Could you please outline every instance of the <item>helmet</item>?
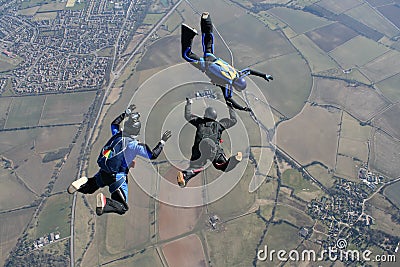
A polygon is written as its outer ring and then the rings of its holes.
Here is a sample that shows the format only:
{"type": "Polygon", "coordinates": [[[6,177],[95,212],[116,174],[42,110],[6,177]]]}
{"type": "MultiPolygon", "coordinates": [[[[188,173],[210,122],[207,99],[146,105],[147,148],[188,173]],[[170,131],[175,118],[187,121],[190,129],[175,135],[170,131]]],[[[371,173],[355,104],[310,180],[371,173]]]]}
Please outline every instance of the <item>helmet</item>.
{"type": "Polygon", "coordinates": [[[204,117],[207,118],[214,120],[217,118],[217,114],[216,110],[212,107],[207,107],[204,113],[204,117]]]}
{"type": "Polygon", "coordinates": [[[124,124],[123,133],[127,136],[133,136],[135,137],[139,135],[141,127],[141,123],[139,120],[140,114],[135,112],[135,113],[132,114],[124,124]]]}
{"type": "Polygon", "coordinates": [[[233,84],[233,86],[236,90],[241,91],[245,89],[247,85],[246,82],[246,81],[243,77],[239,77],[239,78],[234,79],[233,84]]]}

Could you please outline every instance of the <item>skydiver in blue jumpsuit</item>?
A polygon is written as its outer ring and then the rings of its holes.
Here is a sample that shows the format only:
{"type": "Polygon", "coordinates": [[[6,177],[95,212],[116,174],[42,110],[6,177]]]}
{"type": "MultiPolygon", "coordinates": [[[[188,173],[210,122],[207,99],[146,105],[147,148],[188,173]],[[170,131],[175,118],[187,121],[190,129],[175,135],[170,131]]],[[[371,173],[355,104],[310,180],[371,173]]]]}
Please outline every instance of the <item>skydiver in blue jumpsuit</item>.
{"type": "Polygon", "coordinates": [[[110,173],[101,168],[92,178],[83,177],[75,181],[69,186],[68,191],[71,194],[77,191],[86,194],[92,194],[100,188],[108,186],[112,198],[107,198],[101,193],[97,194],[96,214],[100,216],[104,213],[116,213],[122,215],[129,209],[128,204],[128,176],[129,168],[133,168],[135,164],[134,157],[139,156],[153,160],[157,158],[161,152],[165,143],[171,136],[171,131],[166,131],[163,135],[161,141],[157,144],[155,148],[151,150],[148,145],[138,142],[137,139],[141,128],[141,124],[139,119],[140,114],[136,112],[132,112],[134,106],[131,107],[114,119],[111,125],[112,138],[107,143],[119,137],[122,140],[124,149],[122,161],[117,173],[110,173]],[[121,122],[128,117],[121,131],[120,127],[121,122]]]}
{"type": "Polygon", "coordinates": [[[251,111],[250,107],[244,107],[240,105],[232,98],[233,94],[233,88],[239,91],[241,91],[245,89],[247,85],[244,77],[251,75],[261,77],[268,81],[273,80],[272,76],[248,68],[238,71],[226,62],[214,55],[214,44],[213,27],[210,16],[208,12],[204,12],[201,16],[201,21],[202,43],[204,56],[200,57],[191,51],[193,39],[197,34],[197,31],[185,24],[182,24],[181,31],[181,37],[182,57],[197,68],[204,72],[211,80],[211,82],[221,88],[227,105],[230,102],[234,108],[246,111],[251,111]]]}

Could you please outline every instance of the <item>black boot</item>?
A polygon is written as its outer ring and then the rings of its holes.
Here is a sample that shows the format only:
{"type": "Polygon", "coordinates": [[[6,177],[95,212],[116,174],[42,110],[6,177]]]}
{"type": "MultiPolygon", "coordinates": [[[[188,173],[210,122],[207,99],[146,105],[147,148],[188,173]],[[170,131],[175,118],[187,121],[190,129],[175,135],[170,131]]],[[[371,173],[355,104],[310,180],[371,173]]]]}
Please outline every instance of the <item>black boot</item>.
{"type": "Polygon", "coordinates": [[[122,215],[127,211],[123,204],[118,202],[118,201],[107,198],[101,193],[100,192],[97,196],[96,214],[99,216],[103,214],[104,213],[116,213],[122,215]]]}
{"type": "Polygon", "coordinates": [[[181,39],[182,51],[186,50],[187,47],[191,47],[192,46],[193,38],[197,35],[197,31],[189,26],[185,24],[182,24],[181,29],[181,39]]]}
{"type": "Polygon", "coordinates": [[[201,32],[207,34],[209,34],[213,32],[213,27],[212,23],[211,18],[208,12],[203,12],[201,18],[201,23],[200,21],[201,28],[201,32]]]}

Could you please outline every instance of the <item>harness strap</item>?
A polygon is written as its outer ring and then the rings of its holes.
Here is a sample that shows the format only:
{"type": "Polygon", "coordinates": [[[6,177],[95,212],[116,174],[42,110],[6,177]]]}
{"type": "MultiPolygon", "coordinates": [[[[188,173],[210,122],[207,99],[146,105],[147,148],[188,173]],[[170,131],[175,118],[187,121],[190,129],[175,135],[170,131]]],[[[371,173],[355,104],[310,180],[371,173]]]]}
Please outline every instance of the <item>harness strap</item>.
{"type": "Polygon", "coordinates": [[[109,187],[110,194],[111,193],[112,193],[119,189],[126,180],[126,174],[124,173],[117,173],[115,177],[116,179],[116,181],[112,183],[109,187]]]}

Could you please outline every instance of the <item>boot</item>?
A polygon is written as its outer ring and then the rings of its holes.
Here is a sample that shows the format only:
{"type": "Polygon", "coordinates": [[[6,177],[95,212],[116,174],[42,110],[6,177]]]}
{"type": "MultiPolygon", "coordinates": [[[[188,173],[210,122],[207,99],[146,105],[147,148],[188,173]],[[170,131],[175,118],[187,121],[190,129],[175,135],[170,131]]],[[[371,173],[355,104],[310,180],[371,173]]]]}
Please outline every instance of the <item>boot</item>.
{"type": "Polygon", "coordinates": [[[116,213],[122,215],[126,212],[127,209],[125,208],[123,204],[119,203],[120,202],[105,197],[103,193],[99,193],[96,198],[96,213],[99,217],[100,216],[104,213],[116,213]]]}
{"type": "Polygon", "coordinates": [[[86,177],[82,177],[77,180],[76,180],[69,186],[67,190],[69,194],[73,194],[74,193],[78,190],[88,182],[88,178],[86,177]]]}
{"type": "Polygon", "coordinates": [[[207,34],[212,33],[213,31],[213,27],[212,23],[211,18],[208,12],[203,12],[201,18],[201,23],[200,21],[201,28],[201,32],[207,34]]]}

